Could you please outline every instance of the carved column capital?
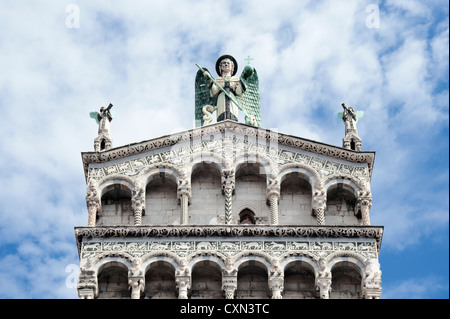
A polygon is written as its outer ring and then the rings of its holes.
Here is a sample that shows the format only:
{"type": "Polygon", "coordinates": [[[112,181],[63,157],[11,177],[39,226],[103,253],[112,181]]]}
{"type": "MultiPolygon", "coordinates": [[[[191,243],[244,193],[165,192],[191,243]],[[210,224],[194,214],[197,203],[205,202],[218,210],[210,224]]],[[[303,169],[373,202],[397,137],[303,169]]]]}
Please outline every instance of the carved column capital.
{"type": "Polygon", "coordinates": [[[314,190],[312,200],[312,207],[313,211],[316,211],[318,209],[324,209],[326,208],[327,196],[326,191],[321,188],[314,190]]]}
{"type": "Polygon", "coordinates": [[[192,197],[191,189],[191,185],[190,180],[186,178],[187,179],[181,179],[178,181],[177,192],[177,198],[180,199],[181,199],[185,196],[188,198],[189,202],[190,205],[192,197]]]}
{"type": "Polygon", "coordinates": [[[178,299],[188,299],[188,290],[190,289],[191,285],[191,280],[190,276],[176,275],[175,281],[176,283],[176,288],[177,288],[179,292],[178,299]]]}
{"type": "Polygon", "coordinates": [[[223,291],[225,295],[225,299],[234,299],[236,288],[237,290],[237,269],[234,275],[223,274],[222,277],[222,291],[223,291]]]}
{"type": "Polygon", "coordinates": [[[366,266],[366,268],[363,289],[363,294],[366,299],[379,299],[381,295],[382,288],[381,287],[381,272],[379,263],[375,261],[370,261],[366,266]]]}
{"type": "Polygon", "coordinates": [[[356,207],[355,207],[357,212],[361,211],[361,214],[363,225],[370,225],[370,220],[369,211],[372,206],[372,198],[370,197],[359,197],[357,200],[356,207]]]}
{"type": "Polygon", "coordinates": [[[100,197],[97,190],[98,189],[98,185],[96,181],[96,180],[91,178],[88,182],[86,192],[86,203],[88,210],[88,226],[95,226],[97,213],[99,210],[101,206],[101,202],[100,197]]]}
{"type": "Polygon", "coordinates": [[[129,287],[131,290],[131,299],[140,299],[141,295],[144,291],[145,281],[145,279],[143,275],[131,276],[129,274],[128,281],[129,287]]]}
{"type": "Polygon", "coordinates": [[[222,186],[222,190],[224,194],[226,189],[230,189],[234,190],[235,186],[235,173],[234,169],[230,168],[231,169],[223,169],[222,172],[221,178],[222,186]]]}
{"type": "Polygon", "coordinates": [[[79,298],[84,299],[93,299],[98,296],[98,284],[97,277],[94,270],[92,270],[80,269],[80,272],[77,285],[77,289],[79,298]]]}
{"type": "Polygon", "coordinates": [[[269,202],[270,198],[271,198],[275,196],[277,199],[278,201],[280,197],[280,185],[277,179],[275,178],[270,178],[267,183],[266,192],[266,198],[269,202]]]}
{"type": "Polygon", "coordinates": [[[271,290],[272,294],[272,299],[282,299],[282,295],[281,295],[284,288],[284,276],[280,275],[273,275],[268,278],[269,289],[271,290]]]}
{"type": "Polygon", "coordinates": [[[319,293],[321,299],[329,299],[329,295],[331,291],[331,285],[332,281],[331,276],[329,277],[317,277],[315,281],[316,289],[319,293]]]}

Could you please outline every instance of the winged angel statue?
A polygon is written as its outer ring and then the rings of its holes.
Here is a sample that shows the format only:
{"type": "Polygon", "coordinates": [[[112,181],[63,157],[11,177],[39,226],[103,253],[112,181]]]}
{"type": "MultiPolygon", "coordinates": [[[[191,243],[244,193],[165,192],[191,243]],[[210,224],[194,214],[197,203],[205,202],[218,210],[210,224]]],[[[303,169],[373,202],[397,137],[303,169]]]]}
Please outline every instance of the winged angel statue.
{"type": "Polygon", "coordinates": [[[364,114],[364,111],[356,111],[351,107],[347,108],[344,102],[342,105],[344,112],[342,112],[338,113],[338,118],[340,118],[344,121],[345,125],[345,133],[353,132],[357,134],[357,130],[356,125],[358,119],[362,118],[364,114]]]}
{"type": "Polygon", "coordinates": [[[98,132],[99,134],[104,133],[109,134],[109,125],[113,118],[112,117],[112,112],[111,108],[114,106],[110,103],[108,107],[107,108],[101,107],[99,112],[90,112],[90,117],[96,120],[96,121],[99,126],[98,132]]]}
{"type": "Polygon", "coordinates": [[[246,124],[259,127],[261,124],[261,112],[259,96],[259,82],[256,70],[250,64],[246,65],[240,77],[236,77],[238,66],[237,62],[234,57],[227,55],[222,55],[217,61],[215,67],[219,77],[214,79],[208,70],[197,65],[199,69],[196,75],[195,82],[195,113],[196,127],[212,123],[213,118],[212,113],[216,110],[217,122],[230,119],[238,122],[238,109],[244,114],[246,124]]]}

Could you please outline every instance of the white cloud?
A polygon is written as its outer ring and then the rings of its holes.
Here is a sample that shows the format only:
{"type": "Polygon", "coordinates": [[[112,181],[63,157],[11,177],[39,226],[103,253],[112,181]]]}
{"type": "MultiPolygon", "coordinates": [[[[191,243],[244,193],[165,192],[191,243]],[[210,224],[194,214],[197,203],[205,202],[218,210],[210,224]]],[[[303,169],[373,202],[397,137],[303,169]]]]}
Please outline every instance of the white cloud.
{"type": "Polygon", "coordinates": [[[448,283],[446,286],[441,279],[435,276],[430,276],[423,278],[414,278],[401,281],[394,282],[389,285],[383,287],[383,291],[382,296],[383,299],[426,299],[430,298],[433,299],[434,294],[447,290],[448,292],[448,283]]]}

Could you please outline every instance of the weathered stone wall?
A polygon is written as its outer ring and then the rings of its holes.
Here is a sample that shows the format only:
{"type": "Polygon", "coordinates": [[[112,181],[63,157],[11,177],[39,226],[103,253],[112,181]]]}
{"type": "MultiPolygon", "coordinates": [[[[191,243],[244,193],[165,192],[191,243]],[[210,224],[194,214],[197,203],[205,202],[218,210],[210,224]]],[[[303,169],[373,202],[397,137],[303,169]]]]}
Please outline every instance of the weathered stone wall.
{"type": "Polygon", "coordinates": [[[109,200],[103,201],[102,210],[98,213],[97,220],[97,225],[101,226],[106,225],[133,225],[134,223],[133,216],[134,212],[131,206],[131,199],[121,199],[119,200],[109,200]]]}
{"type": "Polygon", "coordinates": [[[221,222],[216,218],[224,213],[224,196],[222,195],[221,178],[220,171],[215,170],[214,168],[208,165],[202,165],[192,174],[191,181],[192,196],[191,203],[189,207],[189,224],[195,225],[214,224],[220,223],[221,222]]]}
{"type": "Polygon", "coordinates": [[[175,182],[170,179],[166,179],[163,183],[159,178],[158,182],[152,183],[146,188],[145,207],[145,214],[142,218],[142,224],[153,225],[168,225],[179,224],[180,218],[180,208],[177,197],[177,187],[175,182]]]}

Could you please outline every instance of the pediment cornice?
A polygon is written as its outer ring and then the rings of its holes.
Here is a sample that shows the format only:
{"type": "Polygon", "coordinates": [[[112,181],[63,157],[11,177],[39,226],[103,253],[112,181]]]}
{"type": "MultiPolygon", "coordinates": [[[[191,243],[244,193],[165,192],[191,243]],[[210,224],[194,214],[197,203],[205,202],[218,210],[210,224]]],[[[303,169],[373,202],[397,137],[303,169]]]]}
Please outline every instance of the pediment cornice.
{"type": "MultiPolygon", "coordinates": [[[[240,137],[242,141],[251,141],[260,146],[268,145],[272,149],[279,147],[280,149],[298,151],[303,153],[336,159],[350,163],[367,163],[369,179],[370,178],[373,166],[375,155],[375,151],[354,151],[278,132],[252,126],[228,120],[189,130],[135,143],[113,148],[109,150],[100,152],[82,152],[82,159],[86,178],[87,180],[89,164],[100,163],[106,163],[112,161],[120,161],[132,157],[136,158],[150,152],[156,152],[188,145],[192,148],[199,147],[202,152],[201,147],[211,143],[211,141],[227,138],[230,140],[240,137]]],[[[258,149],[255,149],[256,154],[260,154],[258,149]]]]}

